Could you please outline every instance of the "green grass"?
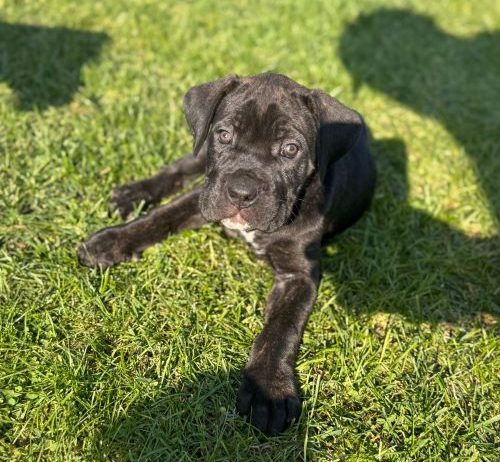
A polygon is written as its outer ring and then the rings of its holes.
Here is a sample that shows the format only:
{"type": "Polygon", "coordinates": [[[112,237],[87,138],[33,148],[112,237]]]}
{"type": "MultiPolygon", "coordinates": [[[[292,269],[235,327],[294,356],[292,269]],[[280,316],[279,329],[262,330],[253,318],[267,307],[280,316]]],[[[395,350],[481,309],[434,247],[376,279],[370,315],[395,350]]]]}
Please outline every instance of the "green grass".
{"type": "Polygon", "coordinates": [[[0,4],[0,461],[198,460],[257,461],[325,460],[448,461],[498,461],[499,425],[498,326],[500,290],[499,225],[500,126],[499,97],[500,4],[494,0],[414,1],[192,1],[10,1],[0,4]],[[190,150],[191,142],[181,109],[182,96],[190,86],[230,73],[251,74],[267,70],[282,72],[308,86],[322,88],[364,114],[372,130],[380,178],[373,209],[361,222],[326,247],[323,263],[324,277],[299,356],[298,367],[305,407],[299,424],[280,437],[267,439],[234,413],[235,393],[250,344],[262,325],[262,312],[272,281],[270,270],[253,258],[243,242],[227,241],[215,225],[183,233],[146,252],[143,260],[100,273],[77,266],[74,248],[89,233],[119,220],[107,216],[106,196],[114,185],[145,176],[190,150]]]}

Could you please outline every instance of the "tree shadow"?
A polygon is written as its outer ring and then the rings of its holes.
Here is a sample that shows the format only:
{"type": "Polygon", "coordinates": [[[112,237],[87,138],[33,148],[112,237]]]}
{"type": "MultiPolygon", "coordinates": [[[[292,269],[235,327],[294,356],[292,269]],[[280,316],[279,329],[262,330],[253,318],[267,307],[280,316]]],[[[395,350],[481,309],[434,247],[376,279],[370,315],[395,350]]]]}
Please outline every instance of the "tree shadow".
{"type": "Polygon", "coordinates": [[[101,428],[89,455],[94,460],[138,461],[225,460],[268,460],[279,461],[302,460],[304,430],[302,425],[294,425],[281,437],[267,438],[236,413],[234,406],[240,375],[238,371],[234,370],[218,374],[211,372],[201,372],[190,378],[184,378],[173,386],[154,386],[150,392],[145,384],[144,393],[134,401],[131,407],[120,411],[118,417],[101,428]]]}
{"type": "Polygon", "coordinates": [[[500,243],[499,237],[489,238],[471,237],[428,214],[409,205],[407,201],[407,157],[404,143],[399,139],[375,140],[372,145],[378,165],[379,179],[376,196],[371,210],[364,219],[347,233],[338,238],[335,255],[328,255],[328,247],[322,262],[324,277],[333,279],[337,292],[337,299],[342,306],[357,313],[373,314],[377,312],[396,313],[415,323],[433,323],[443,322],[460,323],[473,321],[487,325],[496,323],[492,316],[499,316],[499,279],[500,255],[498,251],[500,243]]]}
{"type": "MultiPolygon", "coordinates": [[[[377,197],[363,229],[355,227],[346,238],[339,239],[340,252],[334,259],[327,258],[324,265],[328,275],[335,275],[341,303],[349,309],[372,312],[381,311],[398,312],[417,322],[457,321],[477,317],[479,313],[499,313],[499,273],[500,261],[498,236],[490,239],[470,237],[429,215],[408,205],[407,194],[406,150],[402,140],[379,140],[373,143],[378,164],[379,182],[377,197]],[[353,278],[358,281],[358,291],[351,290],[353,278]],[[370,267],[363,270],[363,262],[370,267]]],[[[498,110],[500,63],[500,32],[483,32],[469,38],[455,37],[438,28],[431,18],[404,10],[382,9],[359,17],[343,31],[339,48],[341,59],[352,74],[356,85],[367,84],[415,110],[440,122],[464,148],[466,153],[473,162],[481,185],[489,202],[489,208],[497,223],[500,216],[500,191],[498,187],[500,130],[500,116],[498,110]]]]}
{"type": "Polygon", "coordinates": [[[459,37],[448,34],[437,26],[431,18],[405,10],[391,9],[381,9],[366,15],[362,15],[346,28],[341,37],[339,50],[342,61],[354,78],[356,85],[367,84],[401,102],[423,115],[432,117],[441,123],[463,147],[475,166],[478,178],[488,200],[490,209],[498,224],[500,218],[500,190],[498,183],[500,168],[500,113],[497,108],[500,95],[499,77],[500,73],[500,31],[482,32],[470,37],[459,37]]]}
{"type": "Polygon", "coordinates": [[[4,81],[15,91],[17,98],[17,107],[21,110],[45,109],[50,106],[59,106],[69,103],[81,84],[81,68],[87,62],[97,59],[103,46],[109,39],[108,34],[68,29],[63,27],[50,27],[15,24],[0,22],[0,81],[4,81]]]}

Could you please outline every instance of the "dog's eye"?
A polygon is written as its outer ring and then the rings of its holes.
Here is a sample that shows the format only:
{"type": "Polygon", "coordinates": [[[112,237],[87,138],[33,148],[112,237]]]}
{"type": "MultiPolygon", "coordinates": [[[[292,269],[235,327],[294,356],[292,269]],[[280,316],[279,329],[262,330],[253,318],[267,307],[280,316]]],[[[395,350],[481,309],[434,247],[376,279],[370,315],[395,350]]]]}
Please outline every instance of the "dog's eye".
{"type": "Polygon", "coordinates": [[[299,147],[297,144],[293,143],[289,143],[285,145],[284,146],[282,150],[283,154],[287,157],[292,157],[296,156],[299,151],[299,147]]]}
{"type": "Polygon", "coordinates": [[[225,130],[220,130],[219,132],[218,130],[217,136],[220,143],[225,144],[229,144],[232,140],[232,135],[229,131],[225,130]]]}

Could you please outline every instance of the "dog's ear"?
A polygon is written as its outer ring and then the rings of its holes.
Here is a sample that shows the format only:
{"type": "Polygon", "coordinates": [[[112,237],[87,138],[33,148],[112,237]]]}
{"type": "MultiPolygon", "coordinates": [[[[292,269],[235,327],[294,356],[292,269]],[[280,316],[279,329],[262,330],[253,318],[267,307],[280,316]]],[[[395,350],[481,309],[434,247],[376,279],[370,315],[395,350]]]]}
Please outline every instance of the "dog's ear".
{"type": "Polygon", "coordinates": [[[329,166],[348,152],[359,142],[360,138],[366,137],[366,131],[364,122],[361,116],[355,111],[345,106],[335,98],[319,90],[312,90],[305,96],[307,104],[316,121],[317,127],[316,150],[316,163],[321,178],[323,179],[329,166]]]}
{"type": "Polygon", "coordinates": [[[223,98],[239,84],[239,80],[237,76],[230,76],[193,87],[189,90],[185,96],[183,105],[186,119],[193,135],[194,139],[193,154],[197,155],[204,143],[206,138],[213,118],[217,108],[223,98]]]}

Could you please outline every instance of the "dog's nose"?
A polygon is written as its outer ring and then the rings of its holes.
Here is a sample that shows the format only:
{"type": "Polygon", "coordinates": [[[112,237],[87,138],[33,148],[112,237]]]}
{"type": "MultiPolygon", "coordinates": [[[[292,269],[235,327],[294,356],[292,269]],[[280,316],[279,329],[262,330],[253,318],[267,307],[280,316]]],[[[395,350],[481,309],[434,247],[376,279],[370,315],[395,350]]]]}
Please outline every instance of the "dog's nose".
{"type": "Polygon", "coordinates": [[[232,203],[240,208],[248,207],[256,200],[258,193],[258,180],[250,174],[245,172],[236,172],[229,180],[227,184],[227,196],[232,203]]]}

